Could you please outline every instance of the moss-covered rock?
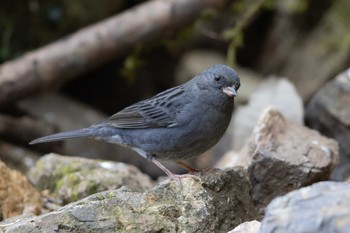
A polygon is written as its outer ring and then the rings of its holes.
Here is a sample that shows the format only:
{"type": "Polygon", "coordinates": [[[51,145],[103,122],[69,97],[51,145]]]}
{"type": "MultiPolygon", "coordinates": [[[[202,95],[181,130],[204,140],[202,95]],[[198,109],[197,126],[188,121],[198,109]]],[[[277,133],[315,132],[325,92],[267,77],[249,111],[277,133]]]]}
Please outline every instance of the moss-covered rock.
{"type": "Polygon", "coordinates": [[[51,197],[58,199],[63,203],[68,203],[79,200],[94,193],[117,188],[123,186],[127,186],[134,189],[143,190],[150,189],[153,185],[151,179],[147,176],[141,173],[136,167],[122,163],[118,163],[109,161],[101,161],[75,157],[62,156],[55,154],[49,154],[39,159],[34,168],[30,170],[29,175],[31,181],[41,190],[48,190],[51,197]]]}

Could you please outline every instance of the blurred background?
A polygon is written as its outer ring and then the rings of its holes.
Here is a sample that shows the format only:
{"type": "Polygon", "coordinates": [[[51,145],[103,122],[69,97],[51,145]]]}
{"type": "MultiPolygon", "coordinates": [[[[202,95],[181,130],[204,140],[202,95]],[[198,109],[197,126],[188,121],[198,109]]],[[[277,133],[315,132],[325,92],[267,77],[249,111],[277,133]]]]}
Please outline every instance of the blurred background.
{"type": "MultiPolygon", "coordinates": [[[[128,149],[92,140],[75,140],[31,146],[27,143],[38,137],[57,132],[87,126],[108,116],[135,102],[149,97],[161,91],[186,81],[213,64],[224,63],[236,69],[241,78],[241,88],[235,104],[235,115],[228,133],[216,147],[205,155],[191,162],[193,166],[200,168],[212,166],[229,150],[239,151],[247,140],[261,112],[267,106],[273,104],[289,119],[299,124],[304,124],[304,112],[313,96],[323,85],[350,66],[350,2],[346,0],[268,0],[258,1],[230,0],[143,1],[139,0],[61,1],[44,0],[10,1],[0,1],[0,158],[9,165],[26,173],[39,157],[46,153],[55,152],[66,155],[113,160],[135,164],[138,168],[154,177],[163,174],[160,170],[128,149]]],[[[173,172],[185,172],[171,163],[166,164],[173,172]]]]}

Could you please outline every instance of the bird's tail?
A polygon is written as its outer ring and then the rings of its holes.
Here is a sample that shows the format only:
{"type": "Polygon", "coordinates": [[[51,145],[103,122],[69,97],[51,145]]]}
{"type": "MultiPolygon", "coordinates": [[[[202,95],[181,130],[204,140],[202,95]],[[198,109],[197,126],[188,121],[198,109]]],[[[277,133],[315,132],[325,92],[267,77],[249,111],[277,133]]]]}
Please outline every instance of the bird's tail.
{"type": "Polygon", "coordinates": [[[66,139],[79,138],[89,137],[92,136],[92,130],[88,128],[82,128],[84,129],[80,129],[71,131],[63,132],[46,136],[36,139],[30,142],[29,144],[34,144],[48,142],[58,141],[66,139]]]}

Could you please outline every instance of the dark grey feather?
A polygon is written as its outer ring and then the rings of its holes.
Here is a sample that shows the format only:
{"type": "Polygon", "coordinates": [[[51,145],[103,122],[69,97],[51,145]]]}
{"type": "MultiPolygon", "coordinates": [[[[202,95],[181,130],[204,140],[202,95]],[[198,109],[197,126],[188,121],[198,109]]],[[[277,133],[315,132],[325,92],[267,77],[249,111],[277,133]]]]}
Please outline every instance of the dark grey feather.
{"type": "Polygon", "coordinates": [[[134,104],[126,108],[106,119],[93,125],[102,125],[111,126],[116,128],[129,129],[154,128],[161,127],[172,127],[176,125],[176,113],[175,108],[179,111],[178,106],[171,104],[172,102],[176,102],[176,100],[184,91],[183,85],[172,88],[160,93],[152,98],[134,104]]]}

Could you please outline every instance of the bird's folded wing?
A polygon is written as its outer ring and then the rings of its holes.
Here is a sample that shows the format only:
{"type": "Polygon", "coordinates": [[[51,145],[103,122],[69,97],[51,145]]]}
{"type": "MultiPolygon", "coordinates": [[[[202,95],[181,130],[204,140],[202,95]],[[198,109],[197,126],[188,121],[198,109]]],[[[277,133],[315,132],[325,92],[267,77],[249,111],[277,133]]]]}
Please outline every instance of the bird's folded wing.
{"type": "Polygon", "coordinates": [[[94,125],[107,125],[118,128],[126,128],[133,129],[142,128],[167,127],[174,126],[175,122],[174,117],[172,117],[167,113],[165,109],[159,106],[155,105],[151,102],[139,102],[124,109],[108,118],[107,119],[97,123],[94,125]]]}
{"type": "Polygon", "coordinates": [[[153,98],[136,103],[124,109],[108,118],[107,119],[97,123],[94,125],[107,125],[118,128],[126,128],[131,129],[146,128],[169,127],[173,127],[177,125],[175,120],[176,114],[181,108],[181,102],[178,101],[178,97],[184,93],[182,86],[178,86],[167,90],[153,97],[153,98]]]}

